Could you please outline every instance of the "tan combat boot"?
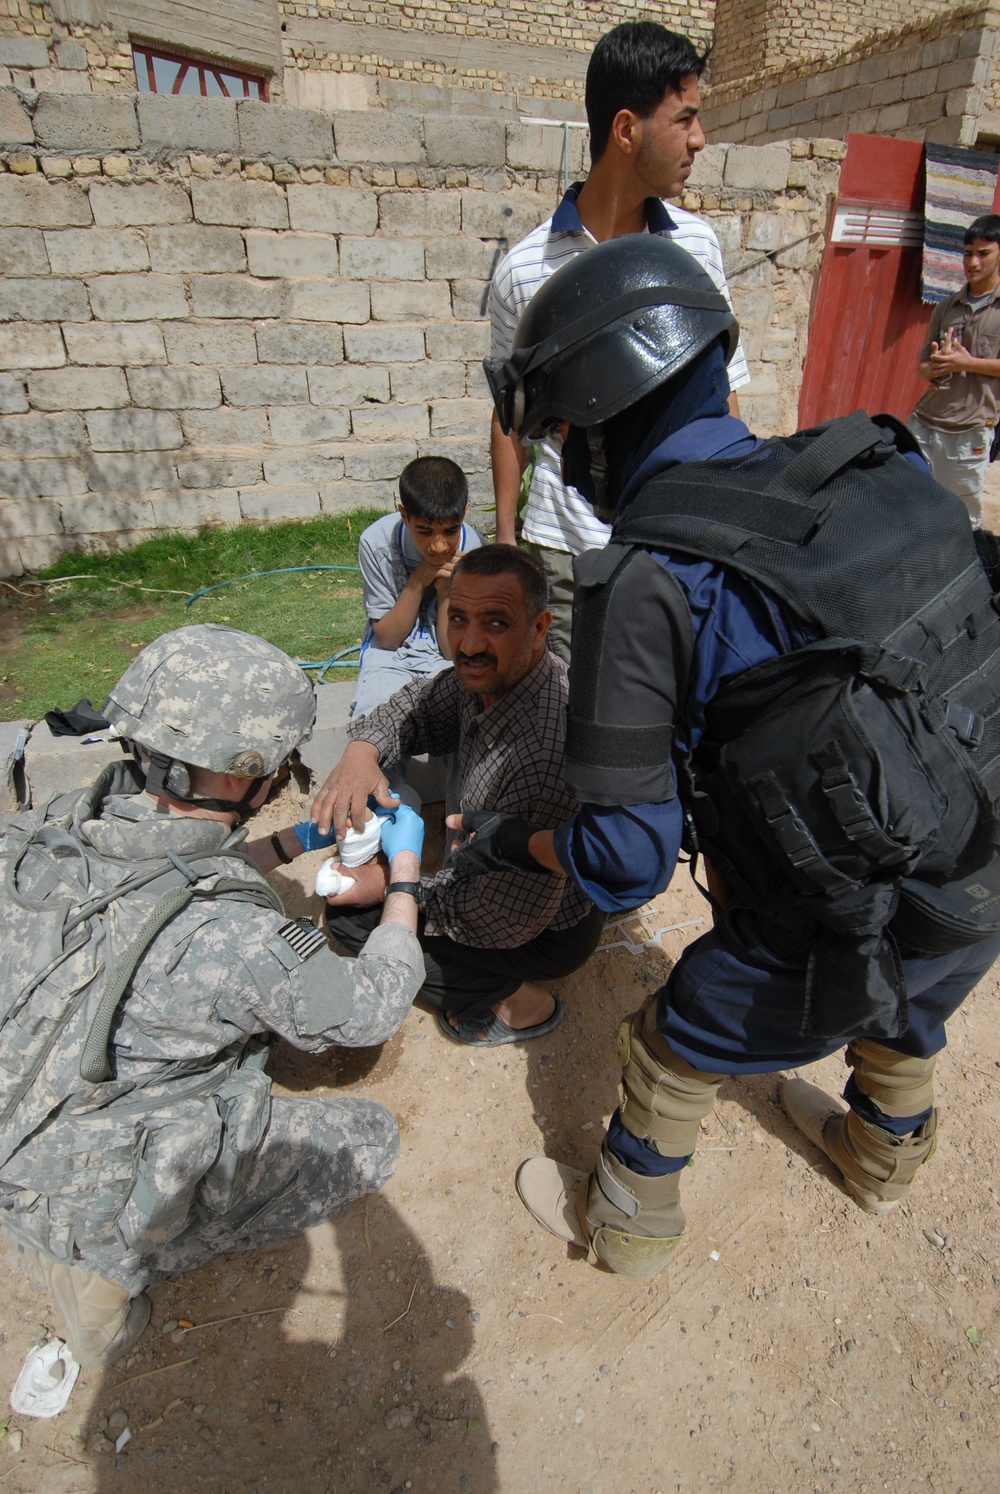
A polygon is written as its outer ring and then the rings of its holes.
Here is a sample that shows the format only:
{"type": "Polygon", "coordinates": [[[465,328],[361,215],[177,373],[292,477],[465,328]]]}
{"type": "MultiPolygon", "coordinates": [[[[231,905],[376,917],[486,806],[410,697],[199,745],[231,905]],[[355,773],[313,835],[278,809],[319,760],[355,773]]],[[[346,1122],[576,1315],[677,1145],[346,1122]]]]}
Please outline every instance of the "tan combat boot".
{"type": "Polygon", "coordinates": [[[786,1081],[781,1087],[781,1098],[786,1112],[803,1134],[829,1158],[841,1173],[846,1189],[862,1210],[877,1215],[887,1215],[908,1192],[918,1167],[930,1158],[936,1144],[937,1110],[925,1124],[905,1138],[896,1139],[886,1131],[861,1119],[854,1111],[847,1110],[817,1086],[798,1078],[786,1081]]]}
{"type": "Polygon", "coordinates": [[[133,1298],[124,1288],[77,1266],[70,1266],[40,1257],[44,1282],[62,1318],[66,1342],[78,1363],[85,1367],[100,1368],[108,1366],[128,1351],[139,1339],[150,1318],[151,1304],[145,1293],[133,1298]]]}

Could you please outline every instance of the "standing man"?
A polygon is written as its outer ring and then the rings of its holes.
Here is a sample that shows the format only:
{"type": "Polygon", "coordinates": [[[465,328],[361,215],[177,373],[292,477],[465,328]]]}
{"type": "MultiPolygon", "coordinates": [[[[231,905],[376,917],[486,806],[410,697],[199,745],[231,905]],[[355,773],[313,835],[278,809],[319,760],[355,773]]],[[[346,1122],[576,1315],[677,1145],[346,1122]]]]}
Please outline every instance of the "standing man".
{"type": "Polygon", "coordinates": [[[912,412],[909,424],[937,481],[961,498],[968,510],[974,529],[982,526],[982,495],[1000,399],[1000,215],[985,215],[971,222],[964,236],[963,266],[967,282],[963,289],[935,306],[918,366],[919,375],[931,385],[912,412]]]}
{"type": "MultiPolygon", "coordinates": [[[[592,163],[586,182],[572,185],[554,214],[506,254],[494,274],[489,297],[493,358],[508,358],[519,317],[541,284],[561,265],[598,243],[627,234],[648,232],[668,237],[700,262],[722,294],[729,299],[721,252],[714,230],[690,212],[662,201],[679,195],[706,140],[698,119],[700,78],[707,58],[685,37],[651,21],[621,24],[599,40],[588,67],[585,95],[592,163]]],[[[560,438],[554,430],[540,441],[521,533],[547,574],[553,619],[548,646],[568,664],[573,590],[573,556],[606,545],[610,531],[578,489],[563,480],[560,438]]],[[[490,432],[498,542],[513,544],[525,449],[502,431],[494,413],[490,432]]],[[[742,348],[738,347],[729,366],[730,387],[735,390],[750,381],[742,348]]],[[[729,408],[738,415],[735,397],[729,408]]]]}
{"type": "Polygon", "coordinates": [[[1000,623],[996,622],[997,565],[978,550],[961,503],[931,478],[897,422],[876,424],[859,411],[816,432],[758,442],[727,410],[725,368],[736,341],[732,311],[691,257],[665,240],[635,234],[601,245],[552,276],[524,313],[506,369],[491,369],[502,426],[529,441],[559,422],[571,423],[567,454],[581,426],[596,504],[615,518],[610,545],[577,558],[566,782],[582,809],[557,831],[467,818],[458,863],[543,865],[571,879],[606,911],[636,906],[670,882],[681,845],[704,857],[714,927],[686,949],[653,1003],[618,1027],[623,1095],[590,1175],[543,1157],[530,1159],[517,1174],[520,1198],[543,1226],[620,1274],[647,1277],[664,1266],[684,1229],[680,1181],[725,1076],[795,1069],[847,1047],[846,1107],[801,1078],[781,1087],[790,1118],[835,1164],[852,1199],[874,1215],[894,1209],[935,1147],[933,1072],[947,1021],[1000,953],[996,796],[990,788],[1000,767],[1000,623]]]}

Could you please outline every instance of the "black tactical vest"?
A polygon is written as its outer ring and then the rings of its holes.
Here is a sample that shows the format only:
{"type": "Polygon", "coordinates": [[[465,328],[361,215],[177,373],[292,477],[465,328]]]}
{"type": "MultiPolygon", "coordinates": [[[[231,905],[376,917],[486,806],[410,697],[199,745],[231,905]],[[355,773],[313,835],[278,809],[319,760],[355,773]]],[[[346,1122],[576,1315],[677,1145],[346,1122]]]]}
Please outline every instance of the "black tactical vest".
{"type": "Polygon", "coordinates": [[[784,600],[817,641],[729,679],[707,707],[705,735],[677,772],[694,848],[702,849],[742,903],[754,908],[780,944],[807,950],[804,1035],[898,1037],[908,1026],[900,951],[935,955],[1000,931],[1000,866],[996,855],[1000,782],[1000,578],[989,573],[996,541],[974,535],[962,503],[898,454],[910,437],[893,419],[859,413],[765,444],[749,456],[676,466],[652,478],[614,525],[611,544],[684,553],[727,565],[784,600]]]}

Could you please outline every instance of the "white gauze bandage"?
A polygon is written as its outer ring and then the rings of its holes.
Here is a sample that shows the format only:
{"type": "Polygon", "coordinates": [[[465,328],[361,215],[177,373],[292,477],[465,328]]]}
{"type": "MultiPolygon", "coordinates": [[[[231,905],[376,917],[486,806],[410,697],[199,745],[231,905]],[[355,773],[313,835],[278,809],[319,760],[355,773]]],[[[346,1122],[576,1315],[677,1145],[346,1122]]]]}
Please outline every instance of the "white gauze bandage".
{"type": "Polygon", "coordinates": [[[354,879],[348,876],[343,875],[339,863],[336,858],[328,858],[319,868],[316,875],[315,888],[315,893],[319,896],[324,898],[338,896],[348,891],[354,884],[354,879]]]}

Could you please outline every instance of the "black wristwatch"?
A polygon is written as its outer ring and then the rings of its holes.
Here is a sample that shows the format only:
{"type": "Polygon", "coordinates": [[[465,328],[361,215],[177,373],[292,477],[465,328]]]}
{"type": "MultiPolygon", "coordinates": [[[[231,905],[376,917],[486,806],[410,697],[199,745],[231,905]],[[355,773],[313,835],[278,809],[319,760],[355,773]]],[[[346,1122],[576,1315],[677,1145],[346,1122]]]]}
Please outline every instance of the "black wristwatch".
{"type": "Polygon", "coordinates": [[[386,889],[385,898],[394,893],[403,893],[413,896],[415,900],[418,899],[421,883],[412,881],[396,881],[389,884],[386,889]]]}

